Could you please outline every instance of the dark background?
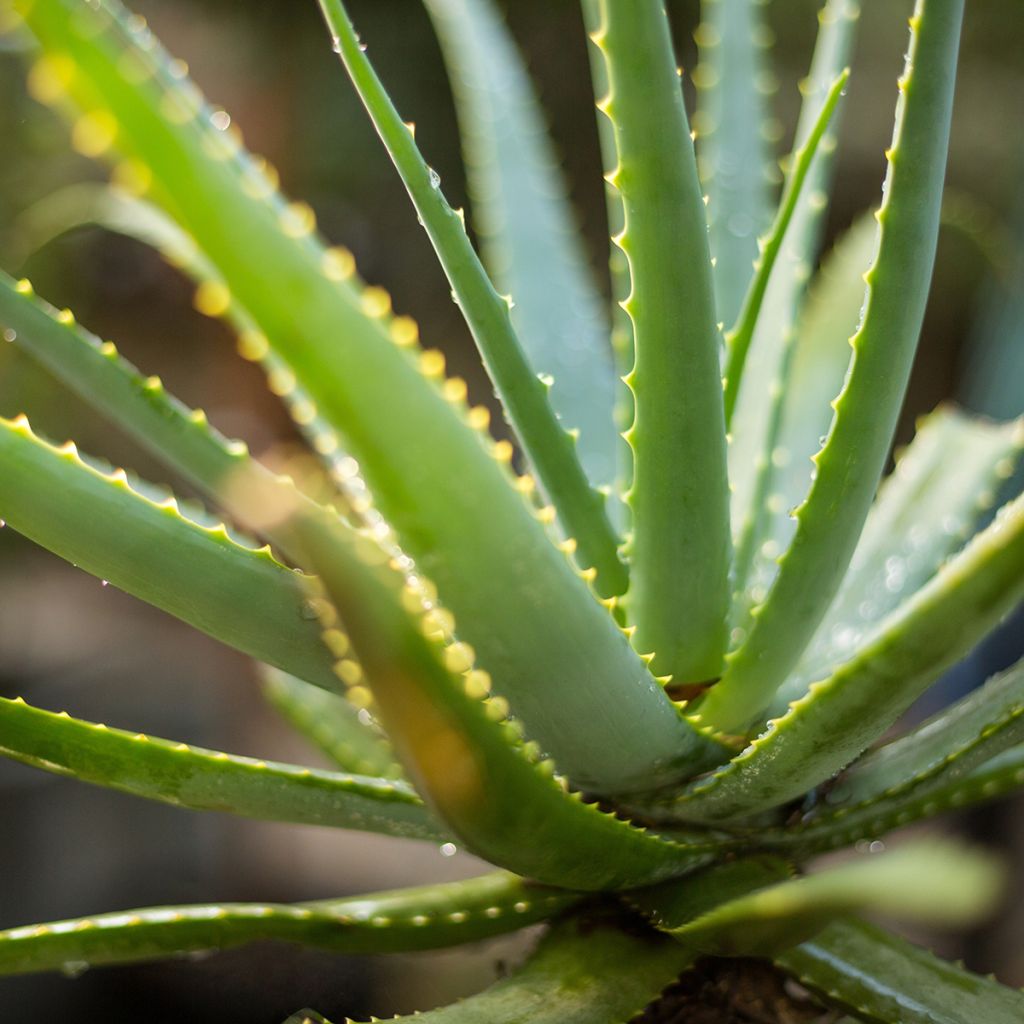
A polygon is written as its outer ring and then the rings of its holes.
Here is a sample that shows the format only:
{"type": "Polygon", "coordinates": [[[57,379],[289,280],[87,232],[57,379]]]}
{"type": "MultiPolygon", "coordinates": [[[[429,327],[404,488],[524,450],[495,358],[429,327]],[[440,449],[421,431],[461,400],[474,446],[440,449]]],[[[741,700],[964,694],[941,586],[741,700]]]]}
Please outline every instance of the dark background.
{"type": "MultiPolygon", "coordinates": [[[[181,812],[0,762],[0,927],[148,904],[216,900],[298,900],[455,876],[476,870],[472,862],[419,844],[181,812]]],[[[465,327],[402,189],[330,49],[313,0],[140,0],[135,5],[175,54],[187,58],[197,83],[244,129],[248,145],[278,166],[285,190],[312,202],[325,235],[355,251],[363,277],[390,290],[398,310],[415,315],[429,344],[444,348],[454,371],[468,378],[476,401],[490,400],[465,327]]],[[[166,616],[106,587],[4,530],[0,532],[0,693],[107,723],[242,753],[318,763],[317,757],[261,704],[252,670],[245,660],[166,616]]],[[[40,294],[64,306],[192,405],[206,408],[215,424],[271,458],[295,439],[257,368],[238,359],[227,331],[192,311],[190,286],[142,246],[89,229],[66,235],[23,264],[17,227],[21,212],[65,183],[102,177],[102,169],[70,153],[65,126],[26,97],[19,55],[0,51],[0,264],[11,273],[29,272],[40,294]]],[[[423,1009],[484,985],[522,943],[513,939],[468,952],[355,960],[271,945],[169,964],[91,970],[79,978],[0,979],[0,1019],[276,1024],[304,1004],[338,1017],[423,1009]]],[[[1021,173],[1024,22],[1019,0],[968,4],[948,178],[950,225],[943,230],[932,297],[900,437],[908,440],[914,416],[962,392],[963,366],[980,336],[975,325],[985,296],[1008,280],[1015,257],[1008,219],[1021,173]]],[[[522,0],[504,5],[539,86],[597,273],[602,272],[606,251],[602,188],[584,39],[575,3],[522,0]]],[[[351,13],[403,116],[417,122],[417,137],[453,205],[465,203],[455,121],[440,56],[425,14],[414,0],[352,0],[351,13]]],[[[866,0],[845,114],[829,236],[877,202],[911,2],[866,0]]],[[[40,431],[167,483],[168,475],[6,346],[0,346],[0,415],[27,412],[40,431]]],[[[775,109],[789,140],[816,27],[814,0],[783,0],[766,9],[777,37],[775,109]]],[[[937,938],[943,949],[1018,985],[1024,983],[1019,890],[999,917],[973,936],[937,938]]],[[[959,825],[999,845],[1021,849],[1015,803],[964,818],[959,825]]],[[[673,3],[681,63],[692,67],[697,3],[673,3]]],[[[1002,416],[1024,408],[1024,380],[1000,395],[1002,416]]],[[[1020,634],[1019,626],[988,659],[1005,659],[1020,634]]]]}

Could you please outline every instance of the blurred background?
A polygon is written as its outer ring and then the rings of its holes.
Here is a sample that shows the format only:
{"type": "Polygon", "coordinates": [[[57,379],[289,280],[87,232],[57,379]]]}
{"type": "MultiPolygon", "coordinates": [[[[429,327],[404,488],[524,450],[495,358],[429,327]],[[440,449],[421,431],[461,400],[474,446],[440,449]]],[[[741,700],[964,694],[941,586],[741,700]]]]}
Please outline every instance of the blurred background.
{"type": "MultiPolygon", "coordinates": [[[[182,812],[0,762],[0,927],[149,904],[241,900],[294,901],[471,874],[477,865],[422,844],[182,812]]],[[[493,403],[458,310],[397,178],[333,55],[313,0],[135,0],[173,54],[184,57],[208,98],[229,110],[251,146],[278,166],[285,191],[311,201],[326,236],[353,249],[364,278],[391,291],[397,311],[414,315],[427,342],[446,351],[452,371],[468,378],[473,401],[493,403]]],[[[252,666],[229,650],[31,546],[9,530],[0,530],[0,694],[114,725],[244,754],[321,765],[320,758],[263,705],[252,666]]],[[[296,443],[290,423],[264,385],[261,370],[238,358],[227,330],[193,311],[189,283],[143,246],[95,229],[75,230],[34,253],[25,252],[22,215],[40,199],[77,180],[102,180],[104,170],[70,152],[65,126],[25,95],[23,58],[9,39],[0,53],[0,263],[9,273],[30,275],[39,293],[118,346],[127,357],[261,455],[279,459],[296,443]]],[[[1023,193],[1024,14],[1018,0],[989,0],[968,8],[947,183],[946,214],[922,345],[898,439],[908,441],[915,416],[950,398],[1002,419],[1024,411],[1023,193]]],[[[455,953],[358,960],[270,945],[168,964],[91,970],[80,977],[0,978],[0,1005],[11,1020],[122,1021],[275,1024],[306,1004],[330,1016],[364,1017],[430,1007],[487,984],[522,950],[522,938],[455,953]]],[[[584,38],[576,3],[506,0],[509,25],[526,54],[550,120],[596,273],[603,276],[607,244],[597,142],[584,38]]],[[[417,0],[351,0],[350,10],[381,75],[456,207],[466,202],[454,113],[439,50],[417,0]]],[[[911,1],[866,0],[844,118],[829,238],[878,201],[911,1]]],[[[0,415],[28,414],[41,433],[188,491],[8,346],[0,346],[0,415]]],[[[817,0],[789,0],[765,8],[777,39],[775,112],[782,127],[780,153],[788,147],[815,32],[817,0]]],[[[928,937],[932,944],[1011,984],[1024,985],[1024,872],[999,916],[973,935],[928,937]]],[[[1010,801],[948,823],[998,847],[1024,867],[1023,804],[1010,801]]],[[[947,695],[963,690],[1020,654],[1024,625],[1019,617],[944,684],[947,695]]],[[[682,65],[693,66],[697,1],[671,2],[682,65]]]]}

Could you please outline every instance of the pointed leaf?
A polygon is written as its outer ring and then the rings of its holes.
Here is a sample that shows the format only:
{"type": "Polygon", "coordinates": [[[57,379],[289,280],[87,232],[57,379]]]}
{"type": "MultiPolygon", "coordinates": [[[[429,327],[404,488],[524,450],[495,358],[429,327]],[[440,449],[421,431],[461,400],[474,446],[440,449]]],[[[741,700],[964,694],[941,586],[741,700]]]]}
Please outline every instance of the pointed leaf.
{"type": "Polygon", "coordinates": [[[388,316],[390,298],[381,289],[364,289],[354,280],[350,254],[325,250],[312,230],[312,212],[301,204],[286,205],[276,193],[270,172],[246,153],[221,112],[214,113],[140,22],[129,22],[114,0],[103,0],[97,9],[64,0],[14,1],[53,60],[72,70],[72,98],[100,97],[84,116],[116,127],[111,141],[131,154],[141,182],[152,181],[155,195],[172,195],[172,211],[223,275],[231,293],[249,313],[359,465],[379,510],[396,531],[398,542],[454,614],[460,636],[474,646],[534,738],[558,755],[565,772],[597,793],[678,779],[710,756],[708,747],[687,727],[605,610],[600,607],[511,481],[505,465],[511,446],[492,446],[480,435],[486,412],[465,410],[460,381],[444,381],[439,353],[412,354],[417,329],[409,318],[388,316]],[[553,676],[562,681],[555,695],[545,681],[553,676]],[[595,702],[608,714],[592,715],[595,702]]]}
{"type": "Polygon", "coordinates": [[[964,415],[953,408],[942,407],[921,422],[912,444],[898,457],[895,470],[884,483],[870,512],[841,589],[792,677],[779,691],[771,707],[778,713],[804,693],[808,684],[851,655],[866,634],[925,583],[974,530],[979,520],[990,508],[1024,451],[1024,422],[994,424],[964,415]]]}
{"type": "Polygon", "coordinates": [[[550,917],[579,899],[579,895],[547,889],[499,872],[459,882],[293,905],[248,903],[156,907],[0,930],[0,975],[60,969],[68,964],[85,966],[138,961],[215,949],[227,949],[258,940],[284,940],[346,953],[402,952],[447,947],[513,931],[550,917]]]}
{"type": "Polygon", "coordinates": [[[811,684],[807,693],[727,766],[704,780],[698,780],[676,805],[677,812],[686,819],[716,821],[740,816],[794,799],[846,766],[890,727],[904,710],[936,679],[970,651],[1024,596],[1024,495],[1001,509],[994,522],[946,565],[920,591],[885,620],[851,658],[826,679],[811,684]]]}
{"type": "Polygon", "coordinates": [[[1013,1024],[1024,1016],[1024,995],[993,980],[974,975],[874,926],[862,922],[848,921],[833,923],[816,938],[776,957],[777,964],[831,1003],[855,1014],[859,1019],[886,1024],[1013,1024]]]}
{"type": "Polygon", "coordinates": [[[183,516],[172,498],[160,504],[135,492],[121,470],[107,476],[82,461],[72,443],[57,449],[35,436],[24,417],[14,421],[0,420],[0,518],[17,531],[97,577],[160,608],[241,651],[329,689],[338,689],[331,654],[321,640],[301,575],[277,562],[267,547],[258,550],[234,539],[223,526],[201,526],[183,516]]]}
{"type": "Polygon", "coordinates": [[[305,533],[310,562],[321,572],[328,593],[347,628],[395,750],[418,789],[469,850],[501,866],[547,883],[585,890],[622,888],[685,872],[715,856],[711,838],[671,840],[637,828],[586,803],[553,776],[554,764],[541,760],[535,745],[523,746],[518,725],[507,719],[508,705],[501,697],[488,697],[489,676],[474,665],[473,650],[461,643],[445,648],[427,624],[404,609],[402,578],[364,538],[310,523],[305,533]]]}
{"type": "Polygon", "coordinates": [[[853,339],[854,356],[825,447],[816,457],[817,474],[805,504],[797,511],[798,528],[764,604],[755,610],[751,629],[744,643],[730,658],[723,678],[702,701],[699,712],[702,723],[724,732],[740,732],[755,722],[795,664],[839,586],[861,530],[886,459],[914,355],[928,291],[937,235],[963,0],[918,0],[905,74],[900,81],[900,97],[883,201],[879,213],[879,249],[867,276],[868,288],[864,319],[853,339]]]}
{"type": "Polygon", "coordinates": [[[613,371],[606,313],[578,237],[576,219],[540,107],[524,63],[498,9],[488,0],[425,0],[445,57],[458,114],[474,223],[486,264],[498,288],[513,297],[512,320],[532,367],[553,379],[549,397],[564,426],[579,429],[578,455],[593,485],[610,485],[615,482],[623,444],[614,425],[613,407],[616,391],[622,387],[613,371]]]}
{"type": "MultiPolygon", "coordinates": [[[[514,329],[508,303],[496,291],[472,247],[462,217],[447,204],[436,174],[426,163],[367,58],[341,0],[320,0],[320,5],[344,65],[396,167],[399,172],[451,284],[504,408],[568,535],[577,541],[576,553],[582,568],[596,568],[595,588],[605,598],[624,593],[628,574],[617,553],[619,542],[605,510],[603,498],[592,489],[577,457],[573,441],[558,421],[544,383],[536,376],[540,366],[531,366],[514,329]]],[[[570,296],[563,295],[560,302],[567,303],[570,296]]]]}
{"type": "Polygon", "coordinates": [[[339,774],[226,754],[142,734],[135,734],[37,709],[19,700],[0,699],[0,754],[38,768],[188,809],[225,811],[247,817],[361,830],[420,839],[446,838],[430,818],[415,792],[405,783],[371,777],[339,774]]]}
{"type": "Polygon", "coordinates": [[[628,546],[632,562],[628,609],[637,629],[637,649],[655,654],[653,669],[682,683],[703,682],[719,676],[726,640],[730,551],[724,426],[719,365],[720,336],[716,319],[705,213],[667,18],[661,3],[601,0],[602,24],[594,39],[606,58],[610,93],[602,106],[613,122],[619,163],[611,179],[622,196],[626,227],[617,240],[629,262],[632,290],[625,306],[634,323],[636,364],[628,379],[636,401],[636,414],[627,436],[634,452],[634,476],[627,499],[633,514],[633,536],[628,546]],[[679,400],[685,384],[686,401],[679,400]]]}
{"type": "Polygon", "coordinates": [[[638,891],[628,899],[659,928],[700,953],[724,956],[770,955],[811,937],[835,918],[852,912],[873,911],[940,924],[964,924],[990,909],[1001,887],[1003,873],[992,857],[955,843],[936,844],[932,841],[906,844],[890,854],[859,857],[810,875],[792,878],[786,864],[773,858],[743,859],[714,867],[685,879],[638,891]]]}

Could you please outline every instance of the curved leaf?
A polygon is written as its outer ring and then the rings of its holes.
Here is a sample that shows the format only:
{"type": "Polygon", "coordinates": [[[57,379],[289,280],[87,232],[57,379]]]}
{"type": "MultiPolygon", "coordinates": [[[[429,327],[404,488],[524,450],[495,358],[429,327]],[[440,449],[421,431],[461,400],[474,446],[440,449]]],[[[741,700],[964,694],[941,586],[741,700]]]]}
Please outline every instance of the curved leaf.
{"type": "Polygon", "coordinates": [[[796,799],[847,765],[892,725],[900,714],[938,677],[972,649],[1024,596],[1024,495],[1001,509],[994,522],[943,568],[929,583],[881,624],[850,659],[827,678],[811,684],[808,691],[728,765],[691,785],[672,805],[672,817],[695,821],[718,821],[737,818],[796,799]]]}
{"type": "Polygon", "coordinates": [[[402,952],[448,947],[514,931],[552,916],[578,900],[579,895],[542,888],[500,871],[465,881],[294,905],[249,903],[156,907],[0,930],[0,975],[146,960],[192,952],[229,948],[260,940],[284,940],[346,953],[402,952]]]}
{"type": "Polygon", "coordinates": [[[268,171],[246,153],[220,111],[216,115],[141,24],[127,21],[117,0],[102,0],[97,9],[61,0],[33,4],[14,0],[52,59],[73,67],[72,97],[97,97],[84,116],[116,127],[111,142],[130,154],[155,192],[173,196],[172,211],[215,265],[235,295],[357,462],[378,508],[395,530],[400,547],[437,586],[462,638],[472,643],[536,740],[557,754],[565,771],[577,782],[601,793],[679,779],[709,755],[707,746],[689,729],[565,555],[555,548],[529,502],[513,487],[505,464],[512,448],[492,445],[480,434],[486,415],[465,410],[461,381],[444,381],[439,353],[412,354],[417,330],[410,319],[389,317],[390,299],[381,289],[364,289],[354,280],[350,255],[324,249],[313,231],[312,210],[280,200],[268,171]],[[553,673],[565,682],[555,695],[543,682],[553,673]],[[594,701],[607,710],[607,717],[589,714],[594,701]]]}
{"type": "Polygon", "coordinates": [[[879,249],[869,273],[864,320],[853,338],[854,356],[825,447],[815,457],[817,475],[806,500],[797,513],[797,530],[764,603],[753,611],[751,629],[742,645],[729,658],[724,676],[702,701],[698,711],[702,724],[723,732],[743,731],[756,721],[798,659],[839,586],[866,517],[885,462],[916,347],[929,286],[938,227],[963,0],[917,0],[905,76],[901,79],[893,146],[889,152],[884,201],[879,211],[879,249]]]}
{"type": "Polygon", "coordinates": [[[236,756],[145,735],[135,734],[31,707],[20,700],[0,699],[0,754],[44,770],[188,809],[224,811],[251,818],[347,828],[418,839],[445,839],[410,786],[402,782],[330,772],[236,756]]]}
{"type": "Polygon", "coordinates": [[[419,790],[468,849],[491,862],[544,882],[582,890],[619,889],[679,874],[714,858],[714,841],[708,837],[669,839],[638,828],[591,806],[554,776],[555,765],[543,760],[535,744],[523,745],[518,725],[507,719],[508,705],[501,697],[489,697],[489,676],[475,665],[474,652],[464,642],[445,648],[430,628],[403,608],[403,579],[365,539],[326,528],[326,524],[304,524],[310,562],[319,569],[329,596],[349,632],[367,679],[382,720],[398,756],[419,790]]]}

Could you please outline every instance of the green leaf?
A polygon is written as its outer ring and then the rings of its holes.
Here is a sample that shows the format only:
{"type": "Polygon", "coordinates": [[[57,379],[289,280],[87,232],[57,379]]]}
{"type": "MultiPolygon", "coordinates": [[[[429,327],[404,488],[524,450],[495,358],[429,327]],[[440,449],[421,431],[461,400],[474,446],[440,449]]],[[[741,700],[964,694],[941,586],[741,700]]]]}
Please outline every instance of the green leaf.
{"type": "Polygon", "coordinates": [[[792,170],[787,177],[786,185],[775,220],[759,247],[761,251],[736,324],[726,336],[726,362],[724,376],[724,398],[726,422],[731,425],[747,355],[762,309],[770,278],[820,144],[825,135],[849,77],[849,68],[842,70],[830,85],[817,117],[805,140],[791,156],[792,170]]]}
{"type": "Polygon", "coordinates": [[[806,986],[861,1019],[886,1024],[1017,1024],[1024,1014],[1024,995],[992,980],[974,975],[876,927],[862,922],[848,921],[833,923],[816,938],[776,957],[776,963],[806,986]]]}
{"type": "Polygon", "coordinates": [[[627,436],[634,452],[634,476],[627,499],[633,514],[633,535],[627,547],[633,564],[627,610],[637,627],[637,649],[654,653],[653,670],[682,684],[718,678],[726,642],[730,553],[725,441],[719,366],[720,335],[716,319],[705,213],[667,18],[661,4],[601,0],[602,25],[593,38],[606,58],[610,93],[602,106],[613,122],[619,164],[611,177],[624,202],[625,227],[617,242],[629,261],[632,289],[625,306],[634,324],[636,363],[627,380],[634,393],[637,411],[627,436]],[[685,383],[687,401],[679,401],[685,383]]]}
{"type": "Polygon", "coordinates": [[[498,288],[513,297],[512,320],[532,367],[554,379],[548,396],[564,425],[579,429],[578,456],[593,485],[613,485],[624,455],[612,412],[616,393],[622,386],[613,372],[605,307],[593,280],[544,117],[522,59],[498,9],[488,0],[425,0],[444,54],[458,113],[474,224],[488,269],[498,288]]]}
{"type": "Polygon", "coordinates": [[[299,904],[237,903],[156,907],[0,930],[0,975],[140,961],[207,950],[231,948],[254,941],[271,939],[289,941],[345,953],[405,952],[451,946],[514,931],[552,916],[580,899],[576,894],[549,890],[500,871],[459,882],[299,904]]]}
{"type": "MultiPolygon", "coordinates": [[[[601,25],[600,0],[581,0],[582,13],[588,36],[587,51],[597,111],[597,127],[605,181],[606,214],[609,239],[615,239],[622,232],[624,225],[624,207],[621,195],[609,179],[618,163],[613,124],[602,107],[608,92],[607,66],[603,55],[593,40],[601,25]]],[[[624,376],[633,368],[635,355],[632,320],[622,305],[628,298],[631,288],[629,266],[624,252],[612,241],[608,253],[608,268],[610,276],[611,310],[611,342],[618,376],[624,376]]],[[[633,402],[629,389],[619,389],[615,410],[616,425],[620,430],[628,427],[633,415],[633,402]]],[[[619,492],[625,492],[633,468],[627,464],[623,469],[619,492]]]]}
{"type": "Polygon", "coordinates": [[[171,614],[239,650],[325,688],[338,689],[332,655],[323,643],[301,575],[277,562],[268,548],[256,549],[238,541],[222,526],[205,527],[185,518],[172,498],[159,504],[134,490],[121,470],[107,475],[81,461],[72,442],[58,449],[34,436],[25,417],[12,421],[0,419],[0,519],[19,532],[95,576],[171,614]]]}
{"type": "Polygon", "coordinates": [[[989,765],[1003,752],[1024,742],[1024,661],[988,681],[983,687],[899,738],[860,759],[826,791],[793,832],[789,842],[812,846],[826,837],[877,834],[881,826],[906,823],[910,820],[957,804],[958,783],[963,783],[964,800],[968,793],[987,788],[989,765]],[[986,775],[979,783],[977,772],[986,775]]]}
{"type": "Polygon", "coordinates": [[[996,424],[964,415],[951,407],[942,407],[920,422],[912,444],[897,458],[896,468],[882,486],[869,515],[842,586],[792,677],[778,690],[772,709],[782,715],[789,703],[803,695],[810,681],[822,677],[853,653],[873,628],[930,579],[946,559],[972,534],[979,520],[991,507],[1024,450],[1024,422],[996,424]]]}
{"type": "Polygon", "coordinates": [[[737,318],[758,254],[757,237],[767,228],[770,218],[772,176],[767,97],[776,85],[764,53],[772,38],[756,0],[705,0],[701,8],[701,23],[694,35],[698,45],[699,62],[691,77],[697,89],[698,111],[694,118],[701,181],[707,193],[710,249],[715,259],[714,274],[716,305],[720,319],[730,324],[737,318]]]}
{"type": "MultiPolygon", "coordinates": [[[[573,440],[558,421],[544,382],[536,376],[541,364],[531,366],[514,329],[508,302],[498,294],[470,243],[462,217],[446,203],[436,174],[426,163],[367,58],[341,0],[320,0],[320,6],[346,69],[408,191],[449,280],[510,421],[568,535],[576,540],[576,556],[582,567],[596,569],[595,587],[604,598],[622,594],[629,583],[626,569],[618,555],[619,540],[611,526],[602,497],[592,489],[576,455],[573,440]]],[[[563,295],[558,298],[565,309],[571,296],[563,295]]]]}
{"type": "Polygon", "coordinates": [[[264,666],[260,674],[264,697],[296,730],[311,741],[342,770],[359,774],[383,776],[392,779],[401,777],[401,768],[394,762],[388,741],[372,727],[369,710],[361,709],[358,713],[344,697],[311,685],[293,676],[264,666]]]}
{"type": "Polygon", "coordinates": [[[556,550],[530,504],[513,487],[505,464],[512,450],[480,436],[487,415],[465,410],[461,381],[444,381],[439,353],[412,354],[417,328],[407,317],[389,318],[389,297],[379,289],[362,289],[353,278],[350,255],[324,249],[312,231],[312,212],[302,204],[286,204],[275,192],[270,172],[245,152],[238,137],[209,107],[147,31],[127,20],[113,0],[92,8],[65,0],[15,1],[52,61],[72,74],[71,97],[100,97],[84,114],[87,127],[114,127],[111,141],[132,155],[138,179],[173,197],[172,212],[219,270],[235,298],[254,320],[358,464],[380,512],[395,529],[401,549],[416,562],[417,573],[435,583],[462,639],[470,642],[534,738],[555,754],[570,777],[595,792],[609,792],[679,779],[712,753],[686,724],[564,554],[556,550]],[[556,693],[547,683],[552,677],[561,680],[556,693]],[[591,714],[596,703],[607,713],[591,714]]]}
{"type": "Polygon", "coordinates": [[[13,342],[85,401],[119,426],[226,510],[247,529],[268,537],[284,553],[294,558],[294,542],[290,533],[291,517],[300,509],[314,511],[314,503],[288,478],[274,474],[250,456],[244,442],[227,439],[211,426],[202,410],[192,410],[167,393],[158,377],[144,375],[119,355],[113,343],[103,341],[77,325],[68,310],[60,312],[35,297],[27,281],[16,282],[0,270],[0,323],[14,332],[13,342]]]}
{"type": "Polygon", "coordinates": [[[797,530],[764,603],[753,611],[753,623],[744,643],[729,658],[724,677],[700,703],[700,722],[722,732],[742,732],[758,719],[774,693],[796,663],[841,582],[860,533],[885,462],[916,347],[928,291],[937,236],[963,0],[918,0],[905,74],[902,80],[883,203],[878,213],[880,247],[867,276],[868,289],[863,322],[852,340],[855,355],[824,447],[815,457],[817,474],[804,504],[797,512],[797,530]]]}
{"type": "Polygon", "coordinates": [[[619,889],[682,873],[715,857],[714,838],[681,836],[674,840],[640,829],[587,803],[555,775],[555,764],[542,758],[536,744],[523,744],[519,724],[509,719],[507,701],[489,695],[490,678],[475,665],[473,649],[461,642],[445,647],[428,623],[409,611],[402,578],[366,538],[318,523],[302,524],[311,562],[321,574],[328,594],[349,633],[395,751],[419,791],[471,852],[503,867],[547,883],[582,890],[619,889]]]}
{"type": "Polygon", "coordinates": [[[247,817],[360,830],[419,839],[446,838],[433,822],[413,790],[404,782],[328,772],[226,754],[142,734],[135,734],[31,707],[20,700],[0,699],[0,751],[2,755],[44,770],[188,809],[224,811],[247,817]]]}
{"type": "Polygon", "coordinates": [[[854,655],[827,678],[811,684],[806,695],[793,703],[785,715],[770,722],[767,730],[721,771],[694,783],[675,807],[683,819],[716,821],[735,818],[795,799],[843,768],[886,731],[926,688],[972,649],[1024,596],[1024,495],[1001,509],[993,523],[976,537],[909,600],[899,607],[865,640],[854,655]]]}
{"type": "MultiPolygon", "coordinates": [[[[426,1024],[617,1024],[632,1019],[693,961],[690,952],[651,931],[637,929],[636,922],[608,917],[574,917],[555,925],[522,968],[478,995],[440,1009],[395,1019],[426,1024]]],[[[292,1024],[321,1021],[319,1014],[309,1018],[307,1011],[291,1018],[292,1024]]]]}
{"type": "Polygon", "coordinates": [[[766,858],[728,863],[683,880],[643,890],[629,899],[661,929],[700,953],[729,956],[770,955],[810,938],[837,917],[853,912],[874,911],[936,924],[967,924],[992,908],[1002,886],[1003,872],[991,857],[956,843],[912,842],[884,855],[866,855],[810,875],[789,879],[785,863],[766,858]]]}
{"type": "MultiPolygon", "coordinates": [[[[841,338],[842,365],[836,385],[802,391],[796,380],[803,339],[794,333],[812,266],[816,263],[820,234],[828,203],[839,115],[837,110],[818,145],[770,276],[745,363],[747,388],[740,379],[736,407],[730,421],[729,474],[732,491],[733,530],[741,550],[746,543],[755,550],[765,539],[768,499],[779,472],[773,458],[778,445],[778,435],[790,407],[808,405],[825,414],[825,421],[814,433],[807,459],[819,448],[818,438],[826,432],[832,411],[827,401],[839,393],[850,353],[847,342],[856,327],[864,292],[862,276],[874,251],[873,223],[869,250],[856,272],[856,306],[847,325],[840,320],[828,321],[833,331],[845,331],[841,338]]],[[[819,30],[809,73],[801,88],[804,94],[793,148],[804,146],[818,122],[831,85],[849,61],[860,8],[854,0],[828,0],[819,13],[819,30]]],[[[787,511],[805,497],[811,465],[807,463],[800,490],[781,510],[787,511]]],[[[741,596],[748,582],[739,572],[734,574],[734,588],[741,596]]],[[[731,324],[736,316],[725,318],[731,324]]]]}

